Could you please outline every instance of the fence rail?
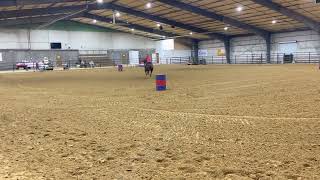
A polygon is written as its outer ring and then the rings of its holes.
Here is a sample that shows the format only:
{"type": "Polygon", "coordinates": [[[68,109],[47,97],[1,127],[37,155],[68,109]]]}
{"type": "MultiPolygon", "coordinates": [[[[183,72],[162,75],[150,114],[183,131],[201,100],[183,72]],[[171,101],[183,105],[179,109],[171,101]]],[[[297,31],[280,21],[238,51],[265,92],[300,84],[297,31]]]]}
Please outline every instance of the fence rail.
{"type": "MultiPolygon", "coordinates": [[[[231,64],[267,64],[267,56],[264,54],[245,54],[243,55],[235,55],[231,57],[231,64]]],[[[319,63],[320,59],[320,54],[314,53],[296,53],[292,54],[292,61],[293,63],[297,63],[314,64],[319,63]]],[[[227,64],[227,60],[225,56],[203,56],[199,57],[199,64],[227,64]]],[[[183,64],[192,63],[192,57],[168,57],[170,58],[166,58],[166,63],[169,64],[183,64]]],[[[283,64],[284,62],[284,56],[287,54],[281,53],[273,53],[270,57],[270,63],[273,64],[283,64]]]]}
{"type": "MultiPolygon", "coordinates": [[[[118,64],[130,65],[130,60],[126,59],[112,59],[108,56],[102,53],[92,54],[80,54],[77,60],[71,60],[61,59],[60,61],[56,60],[51,60],[49,65],[55,68],[61,68],[65,67],[72,68],[79,68],[102,67],[114,66],[118,64]]],[[[15,71],[19,69],[31,70],[35,70],[40,69],[46,67],[42,61],[34,61],[30,61],[0,62],[0,70],[11,70],[15,71]]],[[[246,54],[244,55],[236,55],[231,58],[231,64],[267,64],[267,59],[266,55],[262,54],[246,54]]],[[[320,62],[320,54],[314,53],[293,53],[292,56],[292,63],[316,64],[320,62]]],[[[222,56],[199,56],[199,64],[227,64],[226,57],[222,56]]],[[[190,57],[167,57],[169,58],[159,60],[161,63],[172,64],[190,64],[194,63],[194,58],[190,57]]],[[[275,53],[271,55],[270,59],[272,64],[283,64],[285,54],[281,53],[275,53]]],[[[136,59],[135,62],[141,62],[141,59],[136,59]]]]}

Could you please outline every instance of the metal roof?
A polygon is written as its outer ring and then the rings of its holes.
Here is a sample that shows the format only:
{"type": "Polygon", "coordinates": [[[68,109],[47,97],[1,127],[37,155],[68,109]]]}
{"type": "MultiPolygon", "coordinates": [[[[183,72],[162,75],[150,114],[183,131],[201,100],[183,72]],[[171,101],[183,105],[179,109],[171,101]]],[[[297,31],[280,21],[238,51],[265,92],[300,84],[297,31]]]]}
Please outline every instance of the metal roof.
{"type": "Polygon", "coordinates": [[[231,36],[239,36],[247,34],[256,34],[260,36],[266,37],[271,33],[305,29],[311,29],[320,32],[320,4],[317,4],[312,0],[205,0],[104,0],[103,5],[94,0],[0,0],[0,26],[3,27],[16,24],[35,23],[44,23],[44,25],[61,20],[76,21],[82,23],[109,28],[119,31],[136,34],[154,39],[172,38],[179,37],[188,37],[194,39],[210,39],[214,38],[221,39],[231,36]],[[114,17],[116,12],[121,14],[114,23],[114,17]],[[145,5],[149,2],[152,3],[150,9],[145,5]],[[241,11],[236,10],[241,6],[241,11]]]}

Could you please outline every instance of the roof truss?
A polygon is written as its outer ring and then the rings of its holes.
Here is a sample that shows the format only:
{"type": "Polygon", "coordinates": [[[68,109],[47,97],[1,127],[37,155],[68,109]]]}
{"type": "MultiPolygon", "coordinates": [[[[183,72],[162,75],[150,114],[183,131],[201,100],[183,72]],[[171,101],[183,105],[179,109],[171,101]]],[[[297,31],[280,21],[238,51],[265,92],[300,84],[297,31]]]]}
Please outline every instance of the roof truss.
{"type": "Polygon", "coordinates": [[[320,23],[312,19],[301,14],[279,4],[274,2],[271,0],[250,0],[253,1],[255,3],[259,4],[268,8],[272,10],[280,13],[290,18],[303,23],[308,27],[320,33],[320,23]]]}
{"type": "Polygon", "coordinates": [[[250,31],[251,32],[261,36],[265,38],[268,37],[269,32],[263,29],[261,29],[255,26],[244,23],[235,19],[231,18],[209,11],[205,9],[200,8],[189,4],[187,4],[178,0],[156,0],[158,1],[165,4],[181,9],[192,12],[193,13],[215,20],[231,25],[235,27],[250,31]]]}

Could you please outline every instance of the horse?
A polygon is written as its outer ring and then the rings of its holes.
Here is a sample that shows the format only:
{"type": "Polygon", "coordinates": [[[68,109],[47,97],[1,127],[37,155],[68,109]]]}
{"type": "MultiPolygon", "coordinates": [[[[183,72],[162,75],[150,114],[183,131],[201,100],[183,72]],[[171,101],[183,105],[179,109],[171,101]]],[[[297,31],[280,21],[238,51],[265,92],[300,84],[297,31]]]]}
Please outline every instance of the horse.
{"type": "Polygon", "coordinates": [[[151,77],[153,72],[153,68],[154,70],[153,65],[154,64],[150,63],[145,62],[144,64],[145,68],[145,73],[147,77],[149,75],[151,77]]]}

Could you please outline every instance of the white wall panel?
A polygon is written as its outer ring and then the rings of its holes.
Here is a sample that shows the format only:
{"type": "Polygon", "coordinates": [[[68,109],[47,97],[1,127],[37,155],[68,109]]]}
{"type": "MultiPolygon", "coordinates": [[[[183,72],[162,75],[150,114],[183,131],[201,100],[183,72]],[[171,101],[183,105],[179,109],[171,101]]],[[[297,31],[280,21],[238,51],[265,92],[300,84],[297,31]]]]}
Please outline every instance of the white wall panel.
{"type": "MultiPolygon", "coordinates": [[[[285,44],[287,42],[296,42],[297,47],[290,49],[295,49],[296,53],[316,53],[320,54],[320,36],[317,32],[311,31],[295,31],[297,32],[277,33],[272,35],[272,44],[271,49],[272,49],[271,53],[273,54],[280,53],[284,53],[283,47],[281,44],[285,44]]],[[[231,40],[231,58],[232,62],[235,56],[244,56],[252,54],[261,54],[266,55],[266,47],[265,40],[258,36],[248,36],[246,37],[236,37],[231,40]]],[[[222,42],[214,40],[209,41],[204,41],[200,42],[200,49],[208,49],[208,56],[215,56],[215,51],[219,48],[225,48],[222,42]]]]}
{"type": "MultiPolygon", "coordinates": [[[[62,43],[62,48],[66,49],[93,50],[120,49],[154,49],[156,46],[156,42],[144,37],[137,36],[130,34],[121,33],[99,32],[72,31],[45,30],[31,30],[30,35],[30,39],[31,49],[50,49],[50,43],[54,42],[58,42],[62,43]]],[[[28,49],[28,30],[8,29],[0,29],[0,49],[28,49]]]]}
{"type": "Polygon", "coordinates": [[[224,50],[224,43],[218,40],[211,40],[207,41],[201,41],[199,44],[199,49],[202,50],[207,50],[208,54],[208,56],[209,56],[212,57],[210,56],[216,57],[217,55],[218,49],[220,49],[224,50]]]}

